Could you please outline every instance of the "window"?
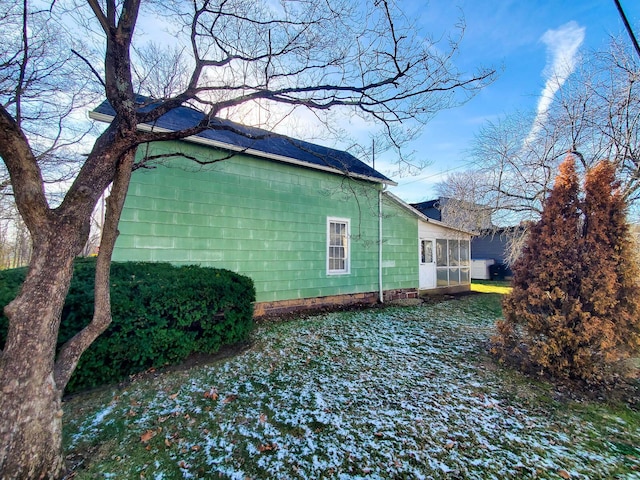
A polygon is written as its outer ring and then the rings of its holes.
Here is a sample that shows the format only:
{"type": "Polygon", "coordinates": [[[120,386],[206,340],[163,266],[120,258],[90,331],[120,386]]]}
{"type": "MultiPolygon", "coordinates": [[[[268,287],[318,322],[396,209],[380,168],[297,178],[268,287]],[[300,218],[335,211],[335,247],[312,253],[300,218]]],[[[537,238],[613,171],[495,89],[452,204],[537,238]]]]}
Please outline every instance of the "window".
{"type": "Polygon", "coordinates": [[[446,286],[464,284],[470,283],[470,243],[468,240],[446,239],[436,239],[436,258],[437,266],[436,270],[437,282],[437,286],[446,286]]]}
{"type": "Polygon", "coordinates": [[[431,240],[421,240],[421,263],[424,264],[433,262],[433,244],[431,240]]]}
{"type": "Polygon", "coordinates": [[[350,273],[350,221],[347,219],[333,218],[327,218],[327,274],[346,274],[350,273]]]}
{"type": "Polygon", "coordinates": [[[438,267],[444,266],[448,266],[447,245],[447,239],[436,239],[436,262],[438,267]]]}

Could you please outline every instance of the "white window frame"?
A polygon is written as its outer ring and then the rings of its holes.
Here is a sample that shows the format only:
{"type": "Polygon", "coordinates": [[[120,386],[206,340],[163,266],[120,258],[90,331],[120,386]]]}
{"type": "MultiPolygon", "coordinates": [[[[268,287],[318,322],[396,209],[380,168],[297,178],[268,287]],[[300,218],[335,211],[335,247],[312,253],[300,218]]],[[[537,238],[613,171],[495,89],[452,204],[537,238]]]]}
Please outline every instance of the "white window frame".
{"type": "Polygon", "coordinates": [[[327,217],[326,240],[326,269],[327,275],[345,275],[350,274],[350,262],[351,258],[350,241],[350,219],[346,218],[332,217],[327,217]],[[346,226],[346,245],[331,245],[331,224],[342,224],[346,226]],[[344,264],[345,269],[330,269],[331,251],[331,247],[339,247],[337,246],[345,247],[344,264]]]}

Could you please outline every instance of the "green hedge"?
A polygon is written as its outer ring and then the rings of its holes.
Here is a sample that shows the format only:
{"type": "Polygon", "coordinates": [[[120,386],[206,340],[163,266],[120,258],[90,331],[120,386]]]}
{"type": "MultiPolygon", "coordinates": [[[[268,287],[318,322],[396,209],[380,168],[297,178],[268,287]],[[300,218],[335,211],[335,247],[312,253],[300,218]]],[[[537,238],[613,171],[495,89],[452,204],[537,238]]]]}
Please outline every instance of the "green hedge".
{"type": "MultiPolygon", "coordinates": [[[[112,325],[96,340],[83,355],[66,390],[71,392],[119,381],[132,374],[154,367],[177,363],[196,352],[213,353],[223,345],[230,344],[246,339],[252,327],[253,302],[255,298],[255,290],[251,279],[227,270],[190,266],[176,267],[166,263],[114,262],[111,268],[112,325]]],[[[62,344],[85,326],[91,320],[93,305],[95,259],[79,259],[74,266],[74,275],[63,311],[58,346],[62,344]]],[[[27,269],[0,271],[0,305],[4,306],[16,295],[27,269]]],[[[0,346],[5,344],[7,320],[3,313],[0,317],[0,346]]]]}

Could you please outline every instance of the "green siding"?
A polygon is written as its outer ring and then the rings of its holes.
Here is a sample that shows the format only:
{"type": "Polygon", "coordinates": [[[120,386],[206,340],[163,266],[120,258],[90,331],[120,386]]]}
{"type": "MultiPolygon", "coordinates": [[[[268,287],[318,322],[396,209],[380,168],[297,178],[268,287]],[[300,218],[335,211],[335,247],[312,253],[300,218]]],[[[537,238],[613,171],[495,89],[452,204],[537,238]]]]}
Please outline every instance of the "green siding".
{"type": "MultiPolygon", "coordinates": [[[[341,176],[238,154],[230,159],[202,167],[182,158],[176,158],[156,168],[139,170],[134,173],[119,228],[121,233],[116,245],[114,260],[168,261],[177,264],[198,264],[233,270],[252,277],[256,285],[257,302],[376,291],[378,287],[378,193],[380,185],[362,181],[349,180],[341,176]],[[351,273],[347,275],[326,275],[326,221],[329,216],[351,219],[351,273]]],[[[383,251],[385,261],[394,262],[394,266],[384,268],[384,289],[416,288],[418,283],[417,219],[392,202],[385,202],[383,251]]],[[[190,155],[211,160],[220,154],[214,149],[184,142],[152,144],[153,154],[174,152],[177,148],[190,155]]]]}
{"type": "Polygon", "coordinates": [[[418,220],[395,202],[385,197],[383,204],[383,290],[403,288],[417,288],[419,279],[418,238],[418,220]]]}

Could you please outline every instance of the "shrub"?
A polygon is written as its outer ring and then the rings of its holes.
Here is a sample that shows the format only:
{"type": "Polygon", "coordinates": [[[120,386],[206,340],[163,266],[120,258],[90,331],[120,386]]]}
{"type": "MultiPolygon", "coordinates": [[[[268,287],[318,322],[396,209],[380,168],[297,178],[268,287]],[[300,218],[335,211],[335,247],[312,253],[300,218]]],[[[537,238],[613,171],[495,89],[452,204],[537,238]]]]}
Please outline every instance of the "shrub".
{"type": "Polygon", "coordinates": [[[27,270],[24,266],[20,268],[5,270],[0,270],[0,346],[4,346],[7,333],[8,323],[2,309],[17,295],[26,275],[27,270]]]}
{"type": "Polygon", "coordinates": [[[498,323],[492,350],[504,360],[517,360],[523,369],[532,369],[557,377],[583,381],[589,384],[604,384],[613,380],[623,369],[626,360],[637,352],[640,341],[640,311],[638,279],[625,212],[625,201],[616,187],[613,165],[603,161],[586,174],[583,201],[579,197],[580,190],[573,160],[570,156],[562,165],[553,189],[545,203],[540,221],[532,228],[523,253],[513,267],[513,292],[504,299],[504,319],[498,323]]]}
{"type": "MultiPolygon", "coordinates": [[[[111,268],[111,284],[112,324],[84,353],[67,387],[67,391],[75,391],[121,380],[132,374],[151,368],[180,362],[193,353],[215,353],[222,345],[230,344],[246,339],[251,328],[255,291],[251,279],[226,270],[192,266],[176,267],[166,263],[114,262],[111,268]]],[[[82,329],[92,319],[93,305],[95,259],[79,259],[74,266],[74,275],[63,311],[58,343],[58,347],[82,329]]],[[[26,270],[0,272],[0,299],[6,302],[15,296],[26,270]]],[[[7,319],[2,315],[0,323],[6,325],[7,319]]],[[[0,339],[4,343],[4,335],[0,339]]]]}

